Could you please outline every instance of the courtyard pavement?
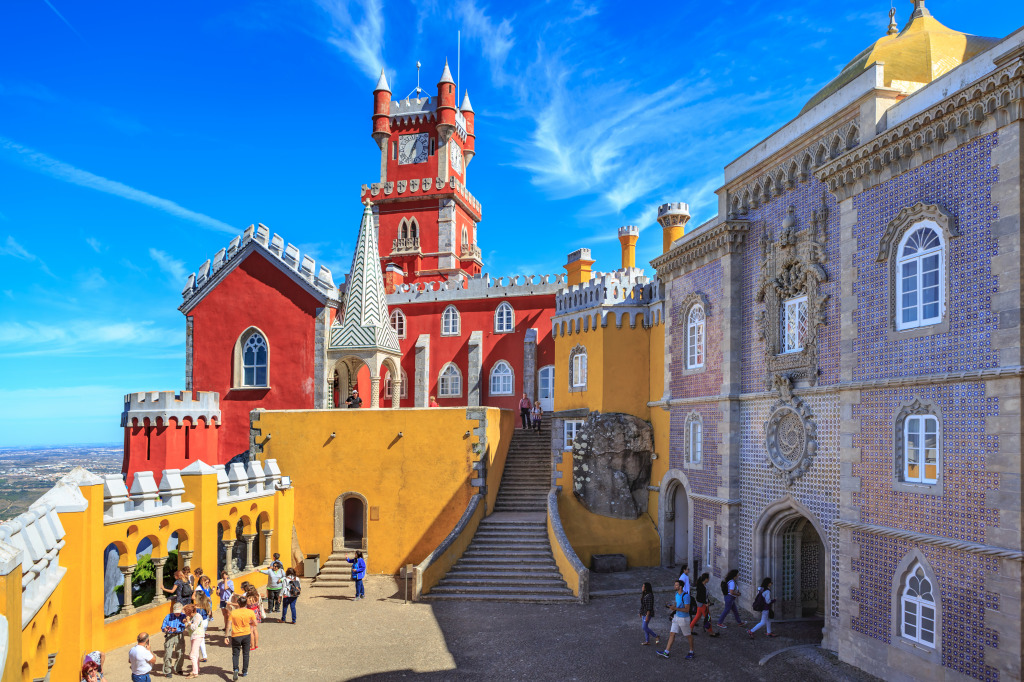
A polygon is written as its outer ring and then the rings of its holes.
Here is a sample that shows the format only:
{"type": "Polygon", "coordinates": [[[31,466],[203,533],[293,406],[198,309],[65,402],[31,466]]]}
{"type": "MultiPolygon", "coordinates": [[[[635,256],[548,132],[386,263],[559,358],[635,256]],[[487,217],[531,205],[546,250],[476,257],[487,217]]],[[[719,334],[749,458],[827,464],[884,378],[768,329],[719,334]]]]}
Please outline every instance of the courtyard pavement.
{"type": "MultiPolygon", "coordinates": [[[[658,612],[653,629],[667,641],[669,619],[661,613],[671,585],[671,572],[641,569],[613,576],[595,576],[602,593],[620,591],[635,583],[634,595],[597,597],[587,605],[539,605],[475,602],[423,602],[404,605],[400,583],[393,578],[373,577],[366,582],[366,600],[353,601],[354,587],[315,588],[306,583],[298,603],[298,625],[284,624],[272,619],[259,627],[260,647],[252,653],[247,681],[258,682],[285,680],[289,682],[421,678],[427,680],[489,679],[494,680],[643,680],[696,674],[706,679],[738,680],[863,681],[876,679],[811,646],[820,641],[821,621],[781,623],[774,628],[779,637],[748,639],[742,627],[730,626],[717,638],[695,637],[696,660],[685,660],[686,642],[677,640],[669,660],[657,657],[655,645],[643,647],[638,615],[640,582],[667,574],[669,585],[656,584],[658,612]],[[780,654],[759,665],[764,656],[799,645],[806,645],[780,654]]],[[[231,680],[231,651],[224,643],[219,612],[207,640],[209,662],[202,665],[200,679],[231,680]]],[[[130,682],[127,658],[130,645],[107,653],[105,679],[109,682],[130,682]]],[[[162,656],[162,635],[153,636],[154,652],[162,656]]],[[[153,680],[164,679],[157,665],[153,680]]],[[[721,603],[712,614],[717,619],[721,603]]]]}

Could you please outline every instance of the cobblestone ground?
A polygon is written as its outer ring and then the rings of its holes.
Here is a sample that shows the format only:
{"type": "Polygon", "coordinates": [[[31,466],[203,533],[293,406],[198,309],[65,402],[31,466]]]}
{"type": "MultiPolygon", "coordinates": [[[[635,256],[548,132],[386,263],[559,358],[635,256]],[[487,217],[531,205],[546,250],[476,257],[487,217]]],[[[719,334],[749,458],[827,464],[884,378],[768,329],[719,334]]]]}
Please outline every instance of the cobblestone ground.
{"type": "MultiPolygon", "coordinates": [[[[593,599],[589,605],[529,605],[471,602],[426,602],[406,605],[394,579],[373,577],[366,584],[367,599],[353,602],[354,588],[320,589],[306,586],[299,601],[299,624],[283,624],[272,619],[260,626],[260,648],[252,653],[247,681],[389,680],[402,678],[520,680],[645,680],[696,674],[706,679],[739,680],[866,680],[876,679],[837,661],[835,657],[809,645],[784,652],[759,665],[764,656],[795,646],[820,642],[820,622],[779,623],[774,629],[779,637],[750,640],[741,627],[729,627],[717,638],[695,637],[696,660],[685,660],[686,644],[677,640],[670,659],[658,658],[655,645],[641,646],[637,596],[612,596],[593,599]]],[[[231,652],[224,642],[219,613],[208,639],[209,662],[202,665],[200,679],[231,680],[231,652]]],[[[127,660],[129,645],[107,653],[106,681],[130,682],[127,660]]],[[[668,618],[659,615],[653,627],[667,641],[668,618]]],[[[668,590],[658,584],[658,607],[667,600],[668,590]]],[[[162,635],[152,637],[158,658],[162,653],[162,635]]],[[[630,583],[628,575],[615,578],[616,587],[630,583]]]]}

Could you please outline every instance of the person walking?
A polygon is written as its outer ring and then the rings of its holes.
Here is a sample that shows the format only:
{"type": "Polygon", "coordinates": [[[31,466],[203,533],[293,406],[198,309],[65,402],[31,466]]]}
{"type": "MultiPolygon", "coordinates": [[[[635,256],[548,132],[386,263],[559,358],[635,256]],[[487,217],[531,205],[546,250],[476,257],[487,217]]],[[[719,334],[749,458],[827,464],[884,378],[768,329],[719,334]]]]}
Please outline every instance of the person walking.
{"type": "Polygon", "coordinates": [[[727,616],[730,612],[734,615],[736,622],[739,626],[745,626],[746,623],[742,619],[739,613],[737,605],[737,601],[741,593],[737,588],[736,579],[739,573],[738,569],[731,569],[726,575],[721,584],[724,600],[724,607],[722,613],[719,618],[717,624],[718,628],[726,628],[725,621],[727,616]]]}
{"type": "Polygon", "coordinates": [[[268,576],[267,591],[267,597],[268,601],[267,610],[272,613],[277,612],[280,608],[281,591],[283,586],[283,580],[285,576],[285,572],[282,565],[279,561],[274,561],[269,569],[260,570],[260,572],[268,576]]]}
{"type": "Polygon", "coordinates": [[[710,574],[705,572],[697,578],[695,588],[695,599],[697,606],[697,610],[694,616],[691,620],[691,632],[695,629],[699,621],[703,620],[703,626],[708,635],[712,637],[717,637],[719,633],[715,633],[711,625],[710,614],[710,606],[711,600],[708,594],[707,585],[710,578],[710,574]]]}
{"type": "Polygon", "coordinates": [[[132,682],[151,682],[150,672],[157,659],[151,650],[149,634],[145,632],[140,632],[137,637],[137,643],[129,652],[129,663],[132,682]]]}
{"type": "Polygon", "coordinates": [[[227,571],[222,571],[220,580],[217,586],[217,595],[220,602],[220,607],[224,622],[224,630],[227,631],[229,622],[229,613],[232,607],[235,586],[233,581],[228,576],[227,571]]]}
{"type": "Polygon", "coordinates": [[[194,678],[199,676],[199,663],[205,637],[205,619],[194,604],[185,605],[183,610],[185,619],[185,631],[190,639],[190,653],[191,671],[187,677],[194,678]]]}
{"type": "Polygon", "coordinates": [[[252,650],[258,649],[259,636],[258,633],[258,624],[262,622],[264,615],[262,604],[262,600],[256,587],[249,583],[245,583],[245,593],[246,607],[254,613],[256,624],[252,628],[252,650]]]}
{"type": "Polygon", "coordinates": [[[235,608],[231,611],[225,637],[225,644],[231,646],[232,652],[233,680],[237,680],[239,676],[239,656],[241,653],[242,663],[241,676],[245,677],[248,673],[252,628],[256,626],[255,614],[246,607],[246,598],[242,595],[235,595],[235,608]]]}
{"type": "Polygon", "coordinates": [[[171,608],[171,613],[166,616],[162,622],[161,629],[164,634],[164,654],[162,671],[166,677],[172,677],[174,673],[182,674],[185,655],[185,622],[183,616],[183,605],[175,601],[171,608]]]}
{"type": "Polygon", "coordinates": [[[366,564],[361,551],[355,551],[355,558],[347,558],[346,561],[352,564],[352,576],[356,584],[356,592],[355,599],[364,599],[364,591],[363,580],[365,576],[366,568],[366,564]]]}
{"type": "Polygon", "coordinates": [[[654,595],[652,585],[648,582],[644,582],[642,586],[640,611],[639,614],[642,620],[642,630],[644,637],[643,646],[648,646],[650,643],[650,639],[653,635],[656,644],[660,644],[660,636],[649,628],[650,623],[654,617],[654,595]]]}
{"type": "Polygon", "coordinates": [[[531,402],[525,393],[524,393],[519,404],[523,429],[529,429],[531,424],[530,416],[531,402]]]}
{"type": "Polygon", "coordinates": [[[763,626],[766,627],[767,637],[776,637],[771,630],[771,619],[774,615],[771,607],[775,600],[772,596],[771,589],[772,581],[770,577],[765,577],[762,582],[754,601],[753,606],[753,610],[761,613],[760,621],[752,628],[747,632],[752,640],[754,637],[754,633],[763,626]]]}
{"type": "Polygon", "coordinates": [[[301,584],[294,568],[287,569],[285,578],[283,582],[283,603],[281,613],[281,622],[287,622],[287,612],[290,606],[292,618],[292,624],[296,624],[296,602],[301,593],[301,584]]]}
{"type": "Polygon", "coordinates": [[[354,388],[353,389],[350,396],[346,400],[347,405],[348,409],[357,409],[361,408],[362,400],[359,396],[358,390],[354,388]]]}
{"type": "Polygon", "coordinates": [[[673,616],[669,638],[665,649],[656,653],[663,658],[668,658],[677,633],[687,638],[689,645],[689,651],[685,658],[690,659],[695,658],[692,633],[690,627],[690,595],[684,591],[684,585],[682,580],[676,580],[675,585],[676,594],[674,605],[668,603],[664,605],[673,612],[673,616]]]}
{"type": "MultiPolygon", "coordinates": [[[[207,655],[205,639],[205,634],[209,629],[212,618],[213,608],[211,599],[203,591],[198,592],[197,609],[197,613],[202,616],[204,622],[203,624],[204,638],[199,641],[200,649],[200,657],[199,661],[203,663],[207,662],[207,655]]],[[[207,582],[209,581],[209,576],[204,576],[207,582]]]]}
{"type": "Polygon", "coordinates": [[[531,412],[531,422],[535,431],[540,432],[543,416],[543,410],[540,401],[536,401],[531,412]]]}
{"type": "Polygon", "coordinates": [[[102,676],[99,666],[93,661],[89,660],[84,663],[81,672],[81,680],[85,682],[101,682],[102,676]]]}
{"type": "Polygon", "coordinates": [[[439,403],[436,401],[436,397],[434,396],[430,396],[429,399],[429,407],[431,408],[435,408],[439,407],[439,403]]]}

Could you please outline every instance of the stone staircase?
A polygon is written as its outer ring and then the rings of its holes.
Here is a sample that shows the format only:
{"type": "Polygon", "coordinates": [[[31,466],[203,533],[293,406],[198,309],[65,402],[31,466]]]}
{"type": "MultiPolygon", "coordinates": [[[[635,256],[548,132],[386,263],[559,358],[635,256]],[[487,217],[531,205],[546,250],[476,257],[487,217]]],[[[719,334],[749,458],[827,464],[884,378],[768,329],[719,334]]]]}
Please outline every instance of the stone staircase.
{"type": "Polygon", "coordinates": [[[551,483],[550,444],[550,418],[546,417],[540,432],[516,430],[508,453],[494,513],[482,520],[466,552],[439,583],[423,598],[430,600],[471,600],[539,603],[572,602],[576,600],[559,573],[552,554],[547,534],[546,515],[546,502],[551,483]]]}
{"type": "MultiPolygon", "coordinates": [[[[320,572],[313,582],[313,587],[325,587],[354,586],[354,582],[351,577],[352,571],[352,565],[346,560],[350,554],[354,556],[355,549],[347,549],[345,550],[332,552],[327,561],[321,568],[320,572]]],[[[367,552],[363,551],[364,560],[369,561],[367,552]]]]}

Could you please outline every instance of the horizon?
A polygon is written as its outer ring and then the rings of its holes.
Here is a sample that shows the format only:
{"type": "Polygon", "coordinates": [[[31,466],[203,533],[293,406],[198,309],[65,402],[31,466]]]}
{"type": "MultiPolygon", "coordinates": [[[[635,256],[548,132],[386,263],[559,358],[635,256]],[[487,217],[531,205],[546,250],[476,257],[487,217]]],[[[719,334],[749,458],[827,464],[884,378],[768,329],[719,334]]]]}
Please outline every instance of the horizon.
{"type": "MultiPolygon", "coordinates": [[[[421,61],[420,86],[432,97],[447,56],[476,110],[477,148],[466,186],[484,204],[479,241],[490,276],[561,273],[568,252],[589,247],[601,272],[619,267],[618,226],[639,226],[638,264],[661,254],[656,207],[665,202],[688,202],[694,227],[715,216],[724,167],[785,123],[855,55],[886,33],[889,6],[866,2],[841,8],[816,0],[787,15],[765,1],[667,4],[645,13],[575,0],[554,14],[550,5],[460,0],[446,7],[374,0],[300,0],[278,4],[145,7],[117,2],[95,7],[55,1],[20,4],[0,10],[0,54],[9,68],[0,80],[0,261],[8,274],[0,288],[0,370],[0,449],[121,446],[123,395],[137,391],[183,390],[185,319],[178,310],[186,277],[251,223],[262,222],[330,268],[337,283],[347,274],[360,219],[359,188],[374,181],[380,153],[371,138],[372,90],[383,67],[396,100],[417,87],[416,61],[421,61]]],[[[1024,24],[1024,5],[986,13],[961,3],[931,0],[927,7],[948,28],[1002,39],[1024,24]]],[[[895,3],[900,27],[910,18],[912,2],[895,3]]]]}

